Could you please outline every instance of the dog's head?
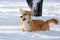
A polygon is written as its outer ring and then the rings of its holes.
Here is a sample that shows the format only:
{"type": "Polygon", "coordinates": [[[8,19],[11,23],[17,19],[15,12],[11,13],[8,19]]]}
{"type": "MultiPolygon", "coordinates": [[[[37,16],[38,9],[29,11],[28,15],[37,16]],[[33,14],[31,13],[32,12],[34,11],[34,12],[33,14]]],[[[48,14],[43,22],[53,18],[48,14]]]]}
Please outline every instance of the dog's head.
{"type": "Polygon", "coordinates": [[[27,11],[27,10],[20,9],[20,11],[22,15],[20,17],[23,21],[28,20],[31,18],[31,11],[27,11]]]}

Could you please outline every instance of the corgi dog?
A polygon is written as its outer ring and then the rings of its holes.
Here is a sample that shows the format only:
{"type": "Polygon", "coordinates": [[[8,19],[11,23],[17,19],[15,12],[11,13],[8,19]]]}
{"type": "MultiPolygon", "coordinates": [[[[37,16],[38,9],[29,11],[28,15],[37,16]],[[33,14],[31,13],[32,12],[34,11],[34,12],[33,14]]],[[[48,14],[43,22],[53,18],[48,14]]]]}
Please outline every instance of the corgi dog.
{"type": "Polygon", "coordinates": [[[31,17],[32,14],[30,13],[33,11],[29,11],[20,9],[20,11],[22,15],[21,17],[20,15],[21,20],[20,18],[20,26],[21,24],[20,29],[22,31],[31,32],[36,31],[43,30],[41,31],[46,31],[46,30],[50,31],[50,27],[49,24],[52,23],[56,24],[57,25],[58,24],[58,20],[56,19],[50,19],[45,21],[41,20],[32,20],[31,17]]]}

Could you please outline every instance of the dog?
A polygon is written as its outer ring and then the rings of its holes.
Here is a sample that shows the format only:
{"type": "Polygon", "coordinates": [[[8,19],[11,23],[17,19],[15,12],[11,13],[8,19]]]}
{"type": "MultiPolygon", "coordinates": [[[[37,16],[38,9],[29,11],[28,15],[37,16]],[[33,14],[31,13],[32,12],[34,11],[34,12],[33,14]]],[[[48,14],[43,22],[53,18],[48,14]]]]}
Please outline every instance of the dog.
{"type": "Polygon", "coordinates": [[[20,9],[20,11],[22,15],[21,17],[20,15],[21,20],[20,18],[20,26],[21,24],[20,29],[22,31],[30,32],[37,31],[41,31],[39,30],[43,31],[47,31],[46,30],[50,31],[50,27],[49,24],[52,23],[56,24],[57,25],[58,24],[58,20],[56,19],[50,19],[45,21],[41,20],[32,20],[31,17],[32,13],[31,15],[31,11],[24,10],[20,9]]]}

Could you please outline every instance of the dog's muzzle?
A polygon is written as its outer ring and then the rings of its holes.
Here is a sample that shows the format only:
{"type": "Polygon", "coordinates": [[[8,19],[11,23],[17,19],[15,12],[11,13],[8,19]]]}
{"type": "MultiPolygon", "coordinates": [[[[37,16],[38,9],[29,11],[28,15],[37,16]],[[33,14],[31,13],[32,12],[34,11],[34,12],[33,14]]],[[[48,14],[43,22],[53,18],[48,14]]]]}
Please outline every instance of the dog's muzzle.
{"type": "Polygon", "coordinates": [[[22,20],[25,21],[27,19],[25,18],[22,20]]]}

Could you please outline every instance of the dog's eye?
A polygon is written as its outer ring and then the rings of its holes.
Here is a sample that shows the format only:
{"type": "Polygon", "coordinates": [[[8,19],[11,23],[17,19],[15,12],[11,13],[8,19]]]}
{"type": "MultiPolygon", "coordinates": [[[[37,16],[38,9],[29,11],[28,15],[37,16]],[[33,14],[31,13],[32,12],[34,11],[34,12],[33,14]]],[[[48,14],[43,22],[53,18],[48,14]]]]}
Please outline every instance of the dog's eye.
{"type": "Polygon", "coordinates": [[[22,16],[19,17],[22,18],[22,16]]]}

